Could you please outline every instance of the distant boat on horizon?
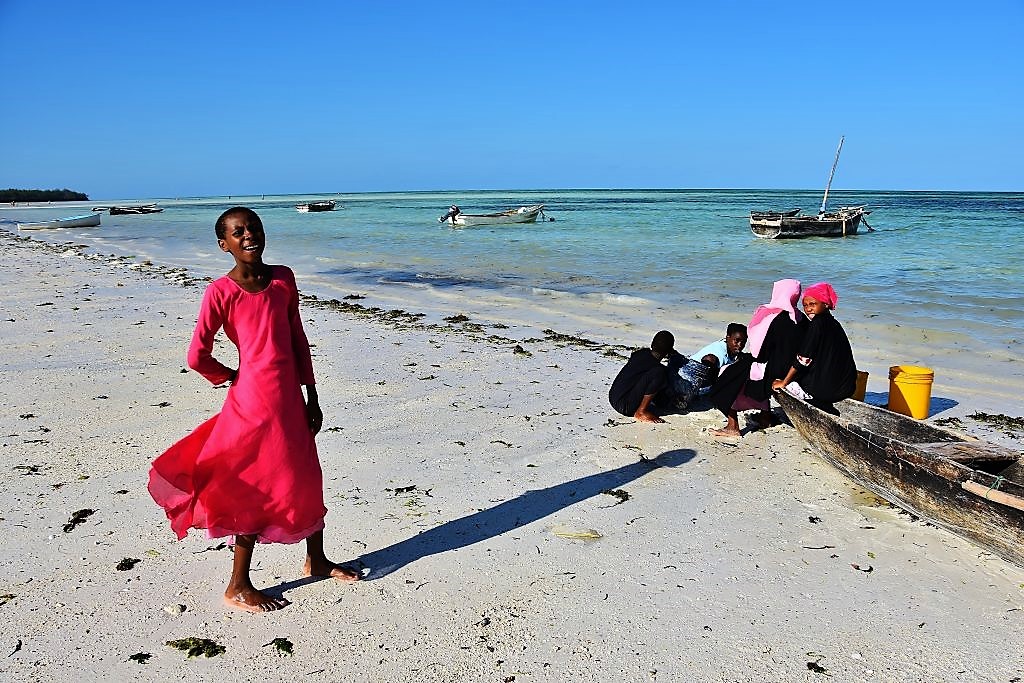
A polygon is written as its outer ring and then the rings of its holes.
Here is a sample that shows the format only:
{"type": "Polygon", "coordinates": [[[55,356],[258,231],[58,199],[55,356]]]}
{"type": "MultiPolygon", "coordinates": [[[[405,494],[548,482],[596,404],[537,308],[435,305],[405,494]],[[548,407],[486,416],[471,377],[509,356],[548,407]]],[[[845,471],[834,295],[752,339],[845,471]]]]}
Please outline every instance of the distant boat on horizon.
{"type": "Polygon", "coordinates": [[[308,203],[302,203],[295,205],[295,210],[301,213],[334,211],[337,203],[333,200],[322,200],[308,203]]]}
{"type": "MultiPolygon", "coordinates": [[[[148,214],[161,212],[165,209],[154,204],[148,204],[144,205],[110,206],[109,211],[110,215],[148,214]]],[[[93,210],[102,210],[101,206],[93,210]]]]}

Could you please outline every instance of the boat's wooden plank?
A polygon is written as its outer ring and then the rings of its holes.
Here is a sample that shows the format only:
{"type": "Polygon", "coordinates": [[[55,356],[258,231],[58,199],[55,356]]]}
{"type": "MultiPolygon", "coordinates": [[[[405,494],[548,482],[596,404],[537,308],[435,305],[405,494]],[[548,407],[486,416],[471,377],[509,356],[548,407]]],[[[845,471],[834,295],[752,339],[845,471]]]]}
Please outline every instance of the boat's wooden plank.
{"type": "Polygon", "coordinates": [[[916,444],[918,448],[931,454],[961,462],[1002,462],[1013,463],[1019,461],[1020,453],[996,444],[980,441],[965,441],[961,442],[944,442],[916,444]]]}
{"type": "Polygon", "coordinates": [[[972,481],[966,481],[961,484],[963,489],[981,497],[1019,510],[1024,510],[1024,497],[1016,496],[982,484],[972,481]]]}

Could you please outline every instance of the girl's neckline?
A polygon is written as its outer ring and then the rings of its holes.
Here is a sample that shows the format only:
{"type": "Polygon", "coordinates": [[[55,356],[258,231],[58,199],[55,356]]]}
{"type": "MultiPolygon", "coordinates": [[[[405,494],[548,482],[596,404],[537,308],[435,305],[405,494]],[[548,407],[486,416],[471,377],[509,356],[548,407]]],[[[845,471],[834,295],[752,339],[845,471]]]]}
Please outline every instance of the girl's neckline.
{"type": "Polygon", "coordinates": [[[254,291],[247,290],[242,285],[227,274],[222,277],[229,281],[239,290],[247,294],[255,295],[260,294],[268,290],[274,279],[273,274],[274,266],[267,264],[267,283],[262,289],[254,291]]]}

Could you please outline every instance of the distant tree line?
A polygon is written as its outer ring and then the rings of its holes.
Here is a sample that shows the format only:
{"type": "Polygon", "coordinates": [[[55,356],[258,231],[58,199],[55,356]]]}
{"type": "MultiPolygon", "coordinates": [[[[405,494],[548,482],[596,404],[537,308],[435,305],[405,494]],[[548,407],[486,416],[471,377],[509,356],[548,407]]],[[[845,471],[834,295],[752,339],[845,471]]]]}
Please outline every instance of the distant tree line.
{"type": "Polygon", "coordinates": [[[86,194],[65,189],[40,190],[36,189],[19,189],[9,188],[0,191],[0,202],[6,203],[11,202],[31,202],[54,201],[86,201],[90,198],[86,194]]]}

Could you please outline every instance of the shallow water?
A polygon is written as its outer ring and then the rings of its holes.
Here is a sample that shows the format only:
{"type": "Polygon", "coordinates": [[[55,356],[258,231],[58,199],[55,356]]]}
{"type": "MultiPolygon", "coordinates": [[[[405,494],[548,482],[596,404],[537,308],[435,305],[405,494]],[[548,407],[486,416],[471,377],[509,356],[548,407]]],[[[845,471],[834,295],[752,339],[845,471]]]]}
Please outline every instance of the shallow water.
{"type": "MultiPolygon", "coordinates": [[[[945,343],[965,334],[997,348],[1013,348],[1024,319],[1024,261],[1016,244],[1024,226],[1024,193],[989,193],[833,191],[829,207],[865,203],[872,211],[867,221],[877,230],[846,239],[758,240],[749,231],[746,214],[753,209],[802,207],[813,214],[820,202],[820,192],[751,190],[565,190],[506,192],[375,193],[330,195],[345,208],[328,213],[298,214],[293,204],[318,197],[276,196],[158,200],[166,211],[156,215],[104,216],[100,228],[33,232],[32,238],[84,244],[101,253],[128,254],[214,276],[225,272],[232,263],[216,246],[212,225],[222,209],[238,204],[250,205],[261,214],[268,232],[267,261],[291,265],[305,290],[333,298],[354,291],[374,293],[391,303],[432,301],[442,310],[507,300],[542,317],[556,310],[570,313],[579,334],[604,316],[625,317],[624,325],[645,325],[649,310],[663,309],[689,319],[695,310],[721,310],[741,321],[770,295],[772,281],[792,276],[808,284],[827,278],[839,292],[838,318],[876,319],[931,331],[924,343],[945,343]],[[470,214],[541,202],[552,221],[526,225],[452,229],[436,221],[452,202],[470,214]]],[[[0,226],[13,230],[16,220],[42,220],[84,212],[66,206],[0,210],[0,226]]]]}

